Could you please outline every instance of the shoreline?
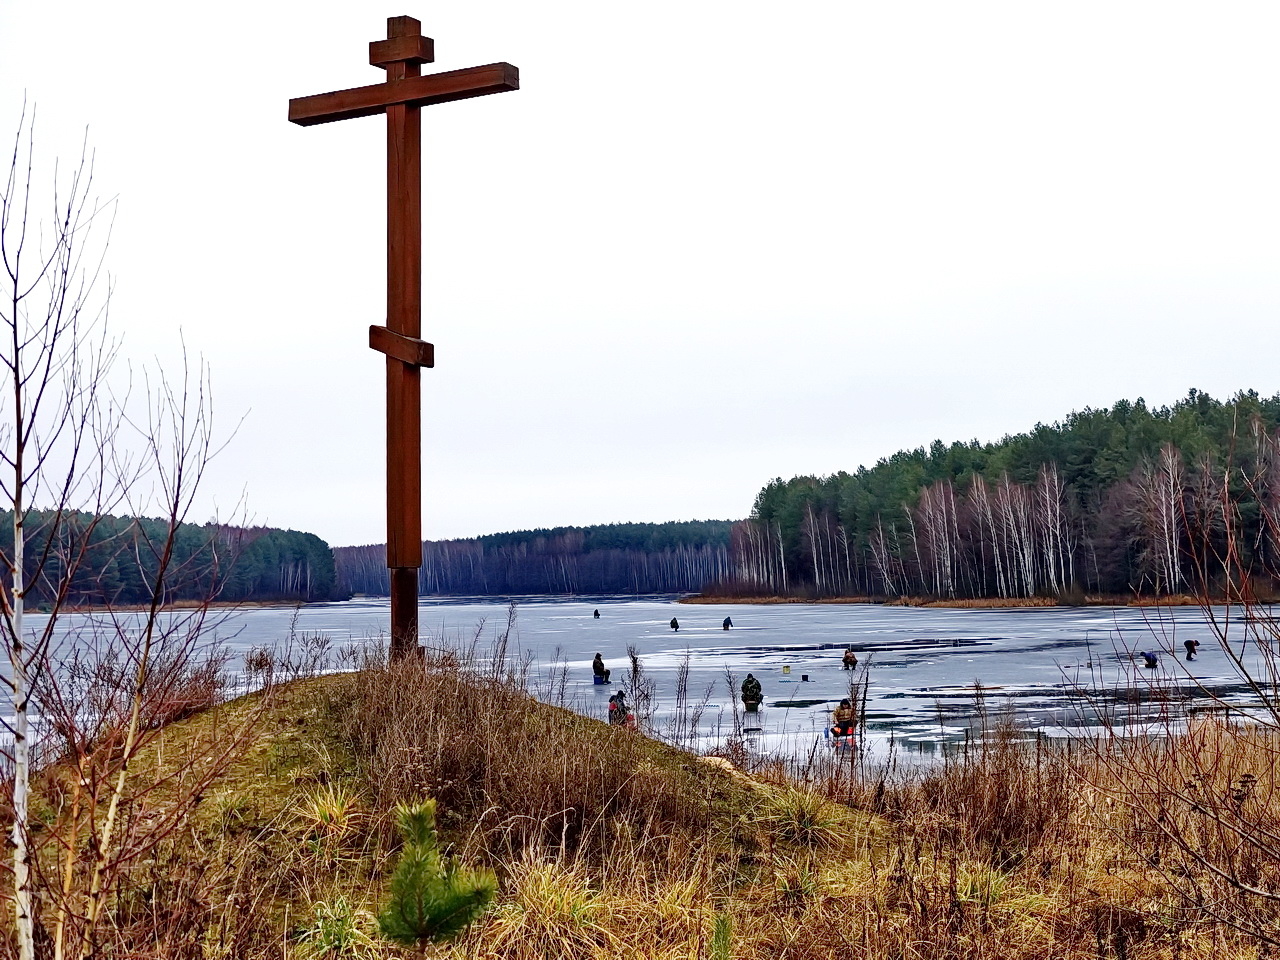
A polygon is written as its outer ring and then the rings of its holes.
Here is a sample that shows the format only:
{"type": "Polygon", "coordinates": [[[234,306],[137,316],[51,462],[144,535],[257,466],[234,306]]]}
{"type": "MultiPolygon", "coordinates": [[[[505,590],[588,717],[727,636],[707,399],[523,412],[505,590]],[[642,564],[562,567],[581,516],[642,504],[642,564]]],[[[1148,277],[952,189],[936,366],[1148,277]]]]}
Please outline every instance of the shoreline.
{"type": "MultiPolygon", "coordinates": [[[[1185,594],[1154,597],[1086,596],[1080,601],[1063,602],[1059,599],[1042,597],[1014,598],[939,599],[926,597],[905,597],[886,599],[863,596],[820,598],[801,598],[777,596],[740,597],[695,595],[680,598],[677,603],[695,605],[769,605],[792,604],[819,605],[828,604],[849,605],[853,604],[955,609],[1012,609],[1126,606],[1131,607],[1174,607],[1203,606],[1204,600],[1185,594]]],[[[1211,605],[1227,604],[1227,598],[1216,598],[1208,601],[1211,605]]]]}
{"type": "MultiPolygon", "coordinates": [[[[774,595],[750,596],[702,595],[695,594],[676,598],[675,603],[690,605],[873,605],[952,609],[1022,609],[1088,607],[1183,607],[1204,605],[1205,600],[1186,594],[1143,597],[1097,595],[1069,602],[1047,597],[941,599],[926,597],[885,598],[865,596],[846,596],[815,598],[791,597],[774,595]]],[[[243,601],[178,601],[161,606],[162,611],[188,611],[203,607],[220,610],[237,609],[297,608],[340,601],[247,600],[243,601]]],[[[96,605],[68,604],[59,613],[83,614],[107,612],[145,612],[150,606],[145,604],[96,605]]],[[[568,600],[590,598],[595,595],[548,595],[548,598],[568,600]]],[[[494,602],[509,601],[510,597],[474,597],[469,599],[494,602]]],[[[1227,598],[1212,598],[1207,602],[1214,606],[1228,604],[1227,598]]],[[[349,599],[387,599],[386,597],[358,596],[349,599]]],[[[46,614],[50,611],[35,608],[28,612],[46,614]]],[[[1252,604],[1265,605],[1273,601],[1253,600],[1252,604]]],[[[446,597],[423,597],[419,599],[450,599],[446,597]]]]}
{"type": "MultiPolygon", "coordinates": [[[[208,601],[181,600],[163,604],[158,608],[161,612],[184,611],[196,610],[202,608],[222,610],[242,608],[291,608],[332,601],[276,601],[256,600],[234,601],[208,601]]],[[[101,613],[113,611],[134,613],[148,611],[151,605],[143,602],[134,604],[64,604],[58,610],[59,615],[101,613]]],[[[51,611],[36,607],[27,609],[31,613],[48,615],[51,611]]]]}

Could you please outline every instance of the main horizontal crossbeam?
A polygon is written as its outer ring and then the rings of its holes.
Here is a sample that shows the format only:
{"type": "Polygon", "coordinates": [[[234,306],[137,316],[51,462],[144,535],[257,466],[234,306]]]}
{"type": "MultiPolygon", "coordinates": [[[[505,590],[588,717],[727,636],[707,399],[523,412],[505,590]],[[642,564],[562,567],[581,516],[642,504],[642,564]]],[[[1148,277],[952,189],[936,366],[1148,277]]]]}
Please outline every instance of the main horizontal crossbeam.
{"type": "Polygon", "coordinates": [[[368,86],[292,99],[289,103],[289,121],[306,126],[383,113],[389,105],[423,106],[519,89],[519,70],[508,62],[389,81],[368,86]]]}

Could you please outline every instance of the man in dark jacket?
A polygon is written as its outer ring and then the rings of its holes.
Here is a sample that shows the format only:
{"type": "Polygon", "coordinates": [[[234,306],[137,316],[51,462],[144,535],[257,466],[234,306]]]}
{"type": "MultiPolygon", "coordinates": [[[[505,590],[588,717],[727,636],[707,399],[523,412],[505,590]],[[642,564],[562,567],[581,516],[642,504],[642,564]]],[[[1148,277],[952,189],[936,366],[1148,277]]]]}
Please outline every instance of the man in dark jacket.
{"type": "Polygon", "coordinates": [[[743,702],[747,709],[753,709],[758,706],[762,699],[762,687],[758,679],[754,678],[753,674],[749,673],[743,681],[741,687],[741,693],[743,702]]]}
{"type": "Polygon", "coordinates": [[[611,671],[604,666],[601,653],[597,652],[592,664],[593,674],[598,678],[600,683],[610,683],[609,679],[611,671]]]}

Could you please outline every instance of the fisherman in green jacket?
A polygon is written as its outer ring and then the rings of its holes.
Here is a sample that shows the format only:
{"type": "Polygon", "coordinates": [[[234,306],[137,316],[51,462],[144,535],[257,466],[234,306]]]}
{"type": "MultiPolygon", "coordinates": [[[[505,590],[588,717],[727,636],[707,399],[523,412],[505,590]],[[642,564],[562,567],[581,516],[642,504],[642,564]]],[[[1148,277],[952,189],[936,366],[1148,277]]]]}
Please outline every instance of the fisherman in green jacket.
{"type": "Polygon", "coordinates": [[[758,679],[754,678],[752,674],[748,673],[741,686],[741,694],[744,705],[749,709],[753,709],[758,706],[762,699],[762,687],[758,679]]]}

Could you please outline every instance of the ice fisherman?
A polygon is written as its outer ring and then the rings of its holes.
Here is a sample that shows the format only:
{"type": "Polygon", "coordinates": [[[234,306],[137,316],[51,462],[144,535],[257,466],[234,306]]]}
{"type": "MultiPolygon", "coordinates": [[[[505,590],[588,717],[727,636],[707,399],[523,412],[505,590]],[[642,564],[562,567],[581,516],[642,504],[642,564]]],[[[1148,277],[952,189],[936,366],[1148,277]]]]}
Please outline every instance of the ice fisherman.
{"type": "Polygon", "coordinates": [[[592,663],[593,674],[597,677],[601,678],[602,683],[609,683],[611,671],[605,667],[601,653],[597,652],[592,663]]]}
{"type": "Polygon", "coordinates": [[[841,700],[839,705],[832,713],[833,726],[831,728],[832,735],[838,737],[849,736],[853,734],[856,720],[856,716],[850,700],[846,698],[841,700]]]}
{"type": "Polygon", "coordinates": [[[611,725],[630,726],[631,720],[623,691],[619,690],[609,698],[608,715],[608,720],[611,725]]]}
{"type": "Polygon", "coordinates": [[[762,687],[760,681],[749,672],[741,685],[741,695],[744,705],[750,709],[753,705],[758,706],[762,699],[762,687]]]}

